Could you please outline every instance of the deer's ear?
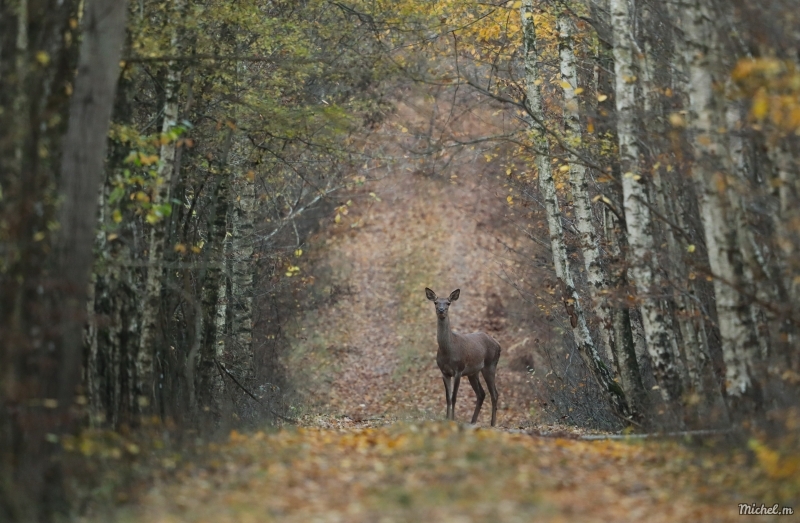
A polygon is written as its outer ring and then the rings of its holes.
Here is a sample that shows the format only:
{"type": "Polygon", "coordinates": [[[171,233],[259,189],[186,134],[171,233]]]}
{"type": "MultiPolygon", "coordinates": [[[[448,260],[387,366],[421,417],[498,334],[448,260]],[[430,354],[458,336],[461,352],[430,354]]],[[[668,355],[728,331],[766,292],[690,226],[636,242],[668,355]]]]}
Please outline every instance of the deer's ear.
{"type": "Polygon", "coordinates": [[[436,299],[437,298],[435,293],[430,289],[426,287],[425,290],[426,296],[428,300],[435,301],[436,299]]]}
{"type": "Polygon", "coordinates": [[[452,301],[456,301],[459,298],[460,294],[460,289],[456,289],[450,294],[449,299],[452,303],[452,301]]]}

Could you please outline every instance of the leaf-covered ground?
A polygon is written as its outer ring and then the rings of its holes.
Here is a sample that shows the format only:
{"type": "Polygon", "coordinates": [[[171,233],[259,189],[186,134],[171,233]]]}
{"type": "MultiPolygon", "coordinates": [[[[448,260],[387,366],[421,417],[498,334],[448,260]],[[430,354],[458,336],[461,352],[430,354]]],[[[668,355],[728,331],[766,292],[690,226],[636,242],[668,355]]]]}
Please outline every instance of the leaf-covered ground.
{"type": "Polygon", "coordinates": [[[201,459],[186,462],[167,474],[140,501],[138,507],[117,512],[115,519],[127,522],[220,522],[253,523],[265,521],[310,522],[393,522],[666,521],[732,521],[738,519],[738,502],[786,503],[797,497],[797,477],[771,478],[757,465],[749,464],[746,452],[693,448],[674,442],[582,441],[539,437],[491,429],[474,428],[449,422],[398,423],[377,427],[363,427],[342,421],[338,429],[305,428],[244,434],[233,432],[225,443],[208,445],[201,459]]]}

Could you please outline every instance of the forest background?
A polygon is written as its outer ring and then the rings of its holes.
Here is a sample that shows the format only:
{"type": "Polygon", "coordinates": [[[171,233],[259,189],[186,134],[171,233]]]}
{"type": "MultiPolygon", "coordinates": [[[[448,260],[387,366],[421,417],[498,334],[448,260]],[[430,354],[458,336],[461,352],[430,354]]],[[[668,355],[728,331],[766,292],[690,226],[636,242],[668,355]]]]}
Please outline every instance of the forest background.
{"type": "MultiPolygon", "coordinates": [[[[0,4],[0,482],[0,513],[7,519],[48,519],[66,509],[62,455],[82,428],[116,434],[162,427],[214,437],[236,428],[299,422],[338,404],[323,393],[334,366],[379,382],[374,355],[345,344],[313,345],[300,330],[313,311],[358,301],[365,286],[325,265],[320,233],[359,234],[375,209],[396,206],[392,242],[412,242],[415,221],[440,221],[450,228],[415,257],[422,268],[430,255],[446,284],[468,286],[446,276],[449,263],[482,263],[501,277],[480,284],[468,324],[491,332],[504,342],[511,410],[505,428],[536,430],[555,423],[603,431],[748,430],[751,452],[773,464],[776,477],[797,477],[797,414],[799,290],[800,33],[794,1],[675,0],[656,4],[628,0],[464,2],[208,1],[19,0],[0,4]],[[473,205],[492,246],[443,244],[458,225],[441,217],[453,202],[473,205]],[[405,196],[383,201],[401,186],[405,196]]],[[[433,417],[433,412],[387,396],[342,400],[340,413],[362,420],[377,416],[433,417]]],[[[398,322],[414,324],[427,275],[412,270],[395,277],[406,285],[369,300],[389,300],[398,322]]],[[[398,334],[400,348],[433,343],[431,315],[428,338],[413,328],[398,334]]],[[[400,374],[423,366],[415,355],[398,366],[400,374]]]]}

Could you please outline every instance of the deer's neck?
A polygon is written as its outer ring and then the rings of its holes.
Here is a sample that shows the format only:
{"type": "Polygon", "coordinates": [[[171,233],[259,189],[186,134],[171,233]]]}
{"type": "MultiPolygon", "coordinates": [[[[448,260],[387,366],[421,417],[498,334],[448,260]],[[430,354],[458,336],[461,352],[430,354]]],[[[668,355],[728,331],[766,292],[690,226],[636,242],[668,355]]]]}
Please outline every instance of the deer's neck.
{"type": "Polygon", "coordinates": [[[449,316],[447,316],[443,319],[437,319],[437,339],[439,347],[439,350],[447,354],[451,354],[453,349],[452,331],[450,327],[449,316]]]}

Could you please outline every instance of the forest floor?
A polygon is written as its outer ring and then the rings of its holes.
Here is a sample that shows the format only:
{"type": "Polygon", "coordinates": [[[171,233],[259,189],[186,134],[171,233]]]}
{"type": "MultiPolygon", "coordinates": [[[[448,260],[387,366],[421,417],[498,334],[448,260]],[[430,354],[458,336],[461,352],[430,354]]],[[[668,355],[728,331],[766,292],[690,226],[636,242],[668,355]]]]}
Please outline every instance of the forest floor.
{"type": "Polygon", "coordinates": [[[310,300],[322,304],[305,312],[302,320],[287,326],[287,337],[295,341],[284,362],[305,404],[299,427],[230,433],[224,442],[202,443],[193,459],[163,458],[146,489],[132,498],[118,496],[121,506],[96,519],[132,522],[358,522],[701,521],[739,521],[739,503],[779,504],[800,510],[800,465],[766,446],[751,442],[750,448],[710,437],[704,441],[624,440],[583,441],[575,438],[585,432],[569,426],[543,427],[525,354],[537,335],[523,318],[528,313],[506,281],[515,275],[515,260],[508,252],[523,241],[512,227],[504,226],[495,210],[507,197],[493,175],[432,177],[401,171],[367,187],[338,211],[339,218],[314,236],[297,260],[310,300]],[[432,304],[425,299],[425,286],[443,295],[461,287],[461,298],[450,307],[452,327],[463,332],[486,329],[503,347],[497,380],[500,397],[497,428],[489,427],[491,407],[488,396],[476,426],[467,425],[476,398],[465,380],[460,388],[455,423],[443,421],[445,406],[443,386],[436,364],[436,321],[432,304]],[[531,430],[560,433],[560,438],[530,435],[531,430]]]}

